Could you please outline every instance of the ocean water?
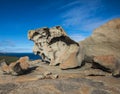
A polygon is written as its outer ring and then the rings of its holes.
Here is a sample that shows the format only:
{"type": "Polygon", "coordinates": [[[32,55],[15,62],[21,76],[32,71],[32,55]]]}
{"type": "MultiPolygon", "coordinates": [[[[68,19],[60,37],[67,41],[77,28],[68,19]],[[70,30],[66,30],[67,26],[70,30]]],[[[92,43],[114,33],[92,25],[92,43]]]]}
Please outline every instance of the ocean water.
{"type": "Polygon", "coordinates": [[[4,53],[0,54],[0,55],[9,56],[14,56],[19,57],[28,56],[30,59],[31,60],[41,59],[42,58],[38,55],[34,55],[34,53],[5,53],[3,54],[4,53]]]}

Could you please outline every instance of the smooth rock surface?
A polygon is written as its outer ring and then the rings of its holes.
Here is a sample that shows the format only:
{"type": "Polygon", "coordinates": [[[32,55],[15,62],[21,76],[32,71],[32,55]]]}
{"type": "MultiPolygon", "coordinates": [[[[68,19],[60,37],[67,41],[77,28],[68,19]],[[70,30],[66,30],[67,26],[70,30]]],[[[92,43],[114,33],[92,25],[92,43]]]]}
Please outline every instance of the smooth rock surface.
{"type": "Polygon", "coordinates": [[[85,46],[82,48],[84,48],[86,55],[90,56],[94,55],[92,56],[107,55],[114,55],[118,58],[120,58],[120,19],[116,19],[112,20],[103,25],[98,28],[94,30],[92,35],[84,40],[78,43],[83,46],[85,46]]]}
{"type": "Polygon", "coordinates": [[[83,50],[84,50],[86,56],[93,57],[93,56],[97,58],[93,60],[95,61],[93,62],[95,62],[105,67],[105,68],[109,68],[114,75],[120,75],[120,19],[116,19],[112,20],[103,25],[98,28],[94,30],[92,35],[84,40],[78,43],[83,46],[83,50]]]}
{"type": "Polygon", "coordinates": [[[38,66],[39,66],[37,69],[30,73],[25,75],[17,76],[6,75],[0,74],[0,93],[3,94],[27,94],[25,93],[34,94],[119,94],[120,92],[120,78],[111,77],[107,72],[105,75],[106,76],[100,76],[99,73],[103,71],[99,70],[89,69],[82,69],[82,70],[78,68],[79,69],[65,70],[60,70],[58,67],[54,66],[50,66],[43,63],[39,63],[38,66]],[[42,74],[47,71],[48,71],[52,73],[53,74],[57,74],[60,76],[56,79],[46,78],[44,78],[42,74]],[[98,74],[98,76],[87,76],[91,74],[91,73],[96,74],[98,74]]]}

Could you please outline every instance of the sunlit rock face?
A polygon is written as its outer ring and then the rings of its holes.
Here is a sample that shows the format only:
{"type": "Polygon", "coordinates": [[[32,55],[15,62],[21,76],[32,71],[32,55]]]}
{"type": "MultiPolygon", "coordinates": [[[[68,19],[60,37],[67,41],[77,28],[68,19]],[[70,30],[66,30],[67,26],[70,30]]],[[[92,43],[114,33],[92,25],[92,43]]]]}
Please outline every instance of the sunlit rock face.
{"type": "Polygon", "coordinates": [[[112,70],[113,74],[113,75],[118,74],[120,74],[120,19],[116,19],[112,20],[101,26],[93,31],[93,34],[91,36],[80,42],[79,41],[79,45],[82,45],[84,49],[85,54],[90,57],[94,56],[94,60],[92,61],[96,62],[101,65],[107,68],[110,68],[112,70]]]}
{"type": "Polygon", "coordinates": [[[4,59],[1,63],[0,61],[0,71],[1,69],[3,74],[8,74],[16,76],[14,75],[20,75],[24,74],[28,71],[30,66],[29,61],[30,63],[29,58],[28,56],[23,56],[25,57],[18,58],[20,59],[14,62],[12,62],[8,65],[4,59]]]}
{"type": "Polygon", "coordinates": [[[109,55],[107,54],[115,55],[120,58],[120,19],[115,19],[113,20],[112,20],[106,23],[93,31],[93,34],[91,36],[80,42],[78,43],[81,45],[83,45],[87,55],[95,55],[93,56],[100,55],[109,55]]]}
{"type": "Polygon", "coordinates": [[[43,61],[51,63],[49,64],[52,65],[56,65],[60,64],[60,68],[63,69],[69,68],[73,68],[81,65],[82,58],[80,59],[78,59],[79,50],[80,48],[78,43],[68,37],[66,33],[63,29],[63,28],[59,26],[54,26],[56,27],[48,28],[46,27],[37,29],[35,30],[30,30],[28,34],[28,38],[34,42],[33,52],[36,54],[40,55],[41,56],[43,61]],[[70,58],[74,57],[72,58],[75,58],[70,60],[70,58]]]}

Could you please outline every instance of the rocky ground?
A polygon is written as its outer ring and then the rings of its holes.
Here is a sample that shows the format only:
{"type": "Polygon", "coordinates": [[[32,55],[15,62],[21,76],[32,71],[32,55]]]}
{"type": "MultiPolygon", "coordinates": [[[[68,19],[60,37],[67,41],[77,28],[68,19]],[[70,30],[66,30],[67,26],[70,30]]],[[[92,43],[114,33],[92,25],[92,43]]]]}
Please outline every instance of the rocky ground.
{"type": "Polygon", "coordinates": [[[89,67],[91,65],[85,65],[88,67],[84,68],[80,68],[67,70],[62,70],[59,68],[54,66],[50,66],[46,64],[42,63],[37,63],[33,66],[37,68],[32,68],[32,71],[29,73],[24,75],[18,76],[6,75],[0,74],[0,94],[27,94],[25,93],[32,94],[120,94],[120,78],[116,78],[111,76],[111,74],[103,72],[103,71],[95,69],[93,69],[89,67]]]}

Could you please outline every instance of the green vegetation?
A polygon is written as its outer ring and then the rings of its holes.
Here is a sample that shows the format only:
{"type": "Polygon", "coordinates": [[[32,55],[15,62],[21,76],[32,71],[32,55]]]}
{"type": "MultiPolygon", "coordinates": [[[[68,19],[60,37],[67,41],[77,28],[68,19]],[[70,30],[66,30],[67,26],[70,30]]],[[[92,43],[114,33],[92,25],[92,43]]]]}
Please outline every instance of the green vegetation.
{"type": "Polygon", "coordinates": [[[6,62],[8,64],[10,64],[12,62],[16,61],[20,58],[13,56],[0,56],[0,60],[1,62],[4,58],[6,62]]]}

